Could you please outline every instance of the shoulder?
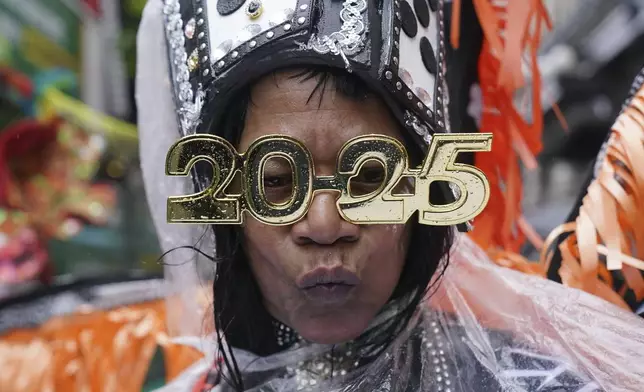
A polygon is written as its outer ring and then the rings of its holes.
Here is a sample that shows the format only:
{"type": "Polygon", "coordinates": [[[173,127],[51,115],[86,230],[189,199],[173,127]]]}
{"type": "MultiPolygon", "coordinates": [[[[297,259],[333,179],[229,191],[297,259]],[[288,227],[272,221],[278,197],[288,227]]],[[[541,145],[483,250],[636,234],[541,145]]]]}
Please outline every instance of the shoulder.
{"type": "Polygon", "coordinates": [[[466,327],[443,315],[441,315],[425,324],[425,336],[432,336],[431,346],[424,347],[430,352],[426,356],[432,363],[436,363],[436,359],[430,357],[439,353],[438,363],[446,362],[450,363],[450,372],[457,385],[452,389],[468,391],[476,386],[476,390],[497,391],[507,390],[572,392],[582,390],[589,392],[602,391],[599,387],[589,376],[578,370],[572,362],[560,357],[544,352],[506,332],[485,329],[477,324],[466,327]],[[447,358],[440,358],[441,354],[447,358]]]}

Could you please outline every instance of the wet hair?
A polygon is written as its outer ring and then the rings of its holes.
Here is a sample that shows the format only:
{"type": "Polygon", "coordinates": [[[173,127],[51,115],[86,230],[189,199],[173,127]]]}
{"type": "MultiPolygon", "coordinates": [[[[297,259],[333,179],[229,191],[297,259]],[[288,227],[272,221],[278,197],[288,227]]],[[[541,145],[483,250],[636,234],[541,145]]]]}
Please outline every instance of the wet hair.
{"type": "MultiPolygon", "coordinates": [[[[216,225],[211,227],[215,234],[217,265],[213,286],[214,296],[214,313],[219,351],[223,358],[221,371],[225,381],[236,391],[244,391],[244,379],[230,347],[242,349],[260,356],[267,356],[281,350],[276,341],[273,319],[263,305],[262,295],[251,270],[248,258],[244,251],[244,239],[240,226],[216,225]]],[[[367,353],[363,359],[368,361],[377,357],[409,323],[418,306],[430,288],[430,282],[439,268],[447,265],[448,254],[453,239],[451,227],[436,227],[418,224],[416,215],[411,217],[412,227],[409,247],[399,281],[390,300],[410,298],[400,312],[390,320],[364,333],[355,340],[356,345],[365,349],[367,353]]],[[[343,70],[317,66],[299,68],[294,77],[303,81],[316,78],[317,83],[310,96],[309,101],[317,97],[321,102],[326,89],[330,86],[347,98],[361,101],[375,95],[361,79],[343,70]]],[[[252,82],[232,98],[225,116],[217,127],[217,134],[225,138],[234,145],[238,145],[244,126],[248,107],[253,104],[251,98],[252,82]]],[[[408,138],[406,145],[412,165],[418,165],[422,162],[423,154],[419,146],[408,138]]],[[[433,196],[431,201],[441,205],[440,197],[433,196]]],[[[401,134],[407,138],[407,132],[401,127],[401,134]]],[[[441,192],[430,192],[435,196],[441,192]]]]}

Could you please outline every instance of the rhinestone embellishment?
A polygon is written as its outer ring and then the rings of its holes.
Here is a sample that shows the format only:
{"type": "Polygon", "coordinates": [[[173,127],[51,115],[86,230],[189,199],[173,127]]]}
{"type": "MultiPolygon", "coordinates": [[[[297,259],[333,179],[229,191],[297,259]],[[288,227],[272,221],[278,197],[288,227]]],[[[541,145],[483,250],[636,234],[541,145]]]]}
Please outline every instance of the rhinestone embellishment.
{"type": "Polygon", "coordinates": [[[193,38],[196,31],[196,20],[192,17],[187,23],[184,31],[186,38],[191,39],[193,38]]]}
{"type": "MultiPolygon", "coordinates": [[[[190,77],[190,65],[189,58],[185,49],[186,31],[190,34],[190,29],[184,28],[183,22],[181,16],[181,7],[178,0],[164,0],[164,6],[163,10],[164,16],[166,37],[170,50],[172,75],[175,81],[175,93],[179,102],[179,118],[181,126],[181,131],[184,136],[195,132],[200,119],[201,110],[204,102],[205,94],[199,85],[195,95],[192,86],[189,81],[190,77]]],[[[186,27],[192,23],[188,22],[186,27]]],[[[197,23],[202,22],[201,18],[197,23]]]]}
{"type": "Polygon", "coordinates": [[[199,64],[199,54],[197,49],[195,49],[191,54],[189,58],[188,59],[188,68],[189,72],[192,72],[198,68],[199,64]]]}
{"type": "Polygon", "coordinates": [[[263,6],[260,0],[253,0],[248,3],[248,4],[246,8],[246,14],[252,19],[256,19],[260,17],[263,11],[263,6]]]}

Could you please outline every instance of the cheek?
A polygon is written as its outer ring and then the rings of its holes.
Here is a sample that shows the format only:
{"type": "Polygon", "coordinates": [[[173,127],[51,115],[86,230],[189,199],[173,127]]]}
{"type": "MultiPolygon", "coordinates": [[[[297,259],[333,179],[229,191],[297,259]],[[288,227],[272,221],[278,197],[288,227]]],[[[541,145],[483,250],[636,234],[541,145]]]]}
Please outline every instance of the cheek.
{"type": "Polygon", "coordinates": [[[363,275],[364,280],[370,292],[379,297],[385,296],[389,297],[397,284],[406,259],[409,239],[408,233],[409,229],[404,225],[380,225],[370,227],[367,236],[369,240],[370,256],[367,260],[364,270],[363,275]]]}
{"type": "Polygon", "coordinates": [[[284,249],[289,248],[288,242],[288,228],[284,227],[264,225],[252,219],[247,219],[243,227],[244,243],[244,250],[247,255],[254,274],[259,284],[263,289],[278,285],[279,281],[283,280],[291,274],[293,267],[288,263],[289,257],[283,257],[284,249]]]}

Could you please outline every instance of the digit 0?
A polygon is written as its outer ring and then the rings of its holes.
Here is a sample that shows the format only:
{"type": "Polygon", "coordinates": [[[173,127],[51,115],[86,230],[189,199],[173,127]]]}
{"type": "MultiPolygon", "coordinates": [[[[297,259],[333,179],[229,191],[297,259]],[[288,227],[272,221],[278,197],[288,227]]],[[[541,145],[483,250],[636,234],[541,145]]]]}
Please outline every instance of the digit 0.
{"type": "Polygon", "coordinates": [[[183,138],[173,145],[168,152],[166,159],[166,176],[187,176],[195,164],[199,161],[209,162],[213,168],[213,181],[207,189],[191,195],[169,197],[167,203],[167,218],[169,223],[204,223],[237,224],[242,222],[240,195],[227,196],[223,192],[232,180],[237,169],[238,156],[234,147],[224,139],[213,135],[199,134],[183,138]]]}
{"type": "Polygon", "coordinates": [[[250,145],[245,155],[243,174],[244,182],[244,193],[248,211],[259,221],[267,224],[278,225],[286,225],[294,223],[302,218],[308,210],[312,194],[313,172],[313,162],[309,151],[304,145],[295,139],[280,135],[270,135],[259,138],[250,145]],[[264,183],[266,164],[272,158],[283,158],[290,166],[291,194],[286,200],[275,201],[268,198],[264,183]]]}

